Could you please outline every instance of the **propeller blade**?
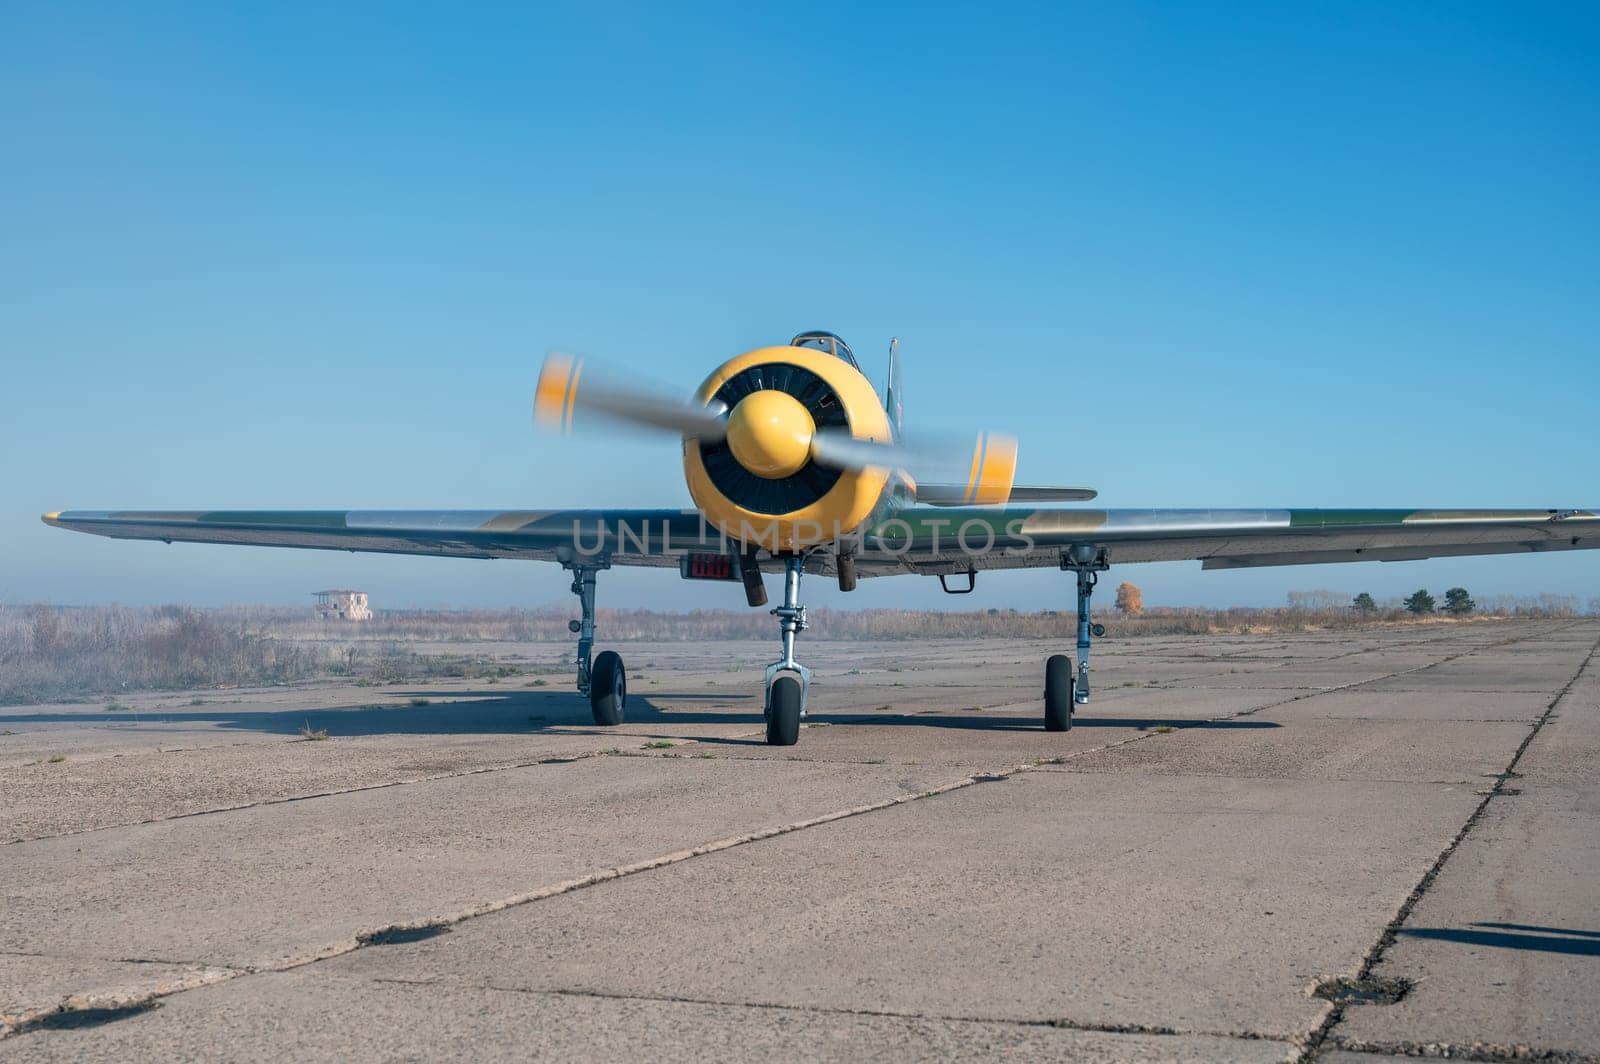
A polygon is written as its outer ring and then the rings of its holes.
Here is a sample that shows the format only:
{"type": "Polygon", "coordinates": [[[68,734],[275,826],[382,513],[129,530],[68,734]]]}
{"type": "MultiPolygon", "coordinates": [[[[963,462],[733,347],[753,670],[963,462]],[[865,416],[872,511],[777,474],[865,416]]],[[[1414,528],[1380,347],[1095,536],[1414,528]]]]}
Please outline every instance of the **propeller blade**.
{"type": "Polygon", "coordinates": [[[571,433],[575,420],[590,414],[612,421],[713,441],[721,439],[726,431],[725,413],[671,396],[604,370],[581,358],[560,353],[548,355],[539,375],[533,406],[534,423],[544,428],[571,433]]]}
{"type": "Polygon", "coordinates": [[[903,473],[914,483],[924,478],[950,478],[948,505],[993,505],[1007,502],[1011,494],[1017,456],[1017,440],[1007,434],[980,432],[974,443],[913,441],[908,443],[883,443],[853,438],[846,429],[819,429],[811,442],[811,456],[817,463],[843,469],[879,468],[903,473]]]}
{"type": "Polygon", "coordinates": [[[821,428],[812,436],[810,447],[811,458],[818,464],[844,470],[879,468],[892,471],[903,468],[908,456],[905,448],[900,445],[856,438],[846,429],[821,428]]]}

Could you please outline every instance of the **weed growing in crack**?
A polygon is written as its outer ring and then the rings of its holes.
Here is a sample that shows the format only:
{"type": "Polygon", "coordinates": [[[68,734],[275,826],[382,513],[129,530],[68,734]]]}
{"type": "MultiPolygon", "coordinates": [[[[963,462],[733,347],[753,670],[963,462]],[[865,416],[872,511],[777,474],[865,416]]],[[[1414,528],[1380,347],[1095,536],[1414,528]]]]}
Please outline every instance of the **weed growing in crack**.
{"type": "Polygon", "coordinates": [[[449,932],[449,927],[442,924],[429,924],[417,927],[391,928],[362,933],[357,936],[357,942],[362,946],[402,944],[426,940],[449,932]]]}
{"type": "Polygon", "coordinates": [[[1315,996],[1343,1005],[1376,1004],[1387,1005],[1397,1003],[1409,992],[1413,984],[1409,980],[1401,978],[1388,978],[1370,975],[1366,978],[1356,979],[1340,977],[1322,982],[1314,990],[1315,996]]]}
{"type": "Polygon", "coordinates": [[[63,1005],[60,1009],[24,1021],[13,1029],[15,1033],[37,1030],[65,1030],[97,1026],[127,1018],[161,1007],[159,1002],[150,1001],[120,1006],[77,1006],[63,1005]]]}

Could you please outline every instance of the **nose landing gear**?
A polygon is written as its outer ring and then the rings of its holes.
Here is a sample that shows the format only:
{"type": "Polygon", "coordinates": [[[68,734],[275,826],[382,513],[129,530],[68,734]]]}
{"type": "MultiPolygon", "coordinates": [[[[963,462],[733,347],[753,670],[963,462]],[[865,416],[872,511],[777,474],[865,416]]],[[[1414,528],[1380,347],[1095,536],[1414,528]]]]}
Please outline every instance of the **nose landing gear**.
{"type": "Polygon", "coordinates": [[[803,568],[803,557],[797,554],[784,557],[785,579],[783,604],[770,611],[779,619],[782,635],[783,657],[767,666],[765,674],[765,703],[766,739],[769,745],[791,746],[797,744],[800,721],[804,717],[811,673],[810,669],[796,662],[794,655],[795,636],[807,628],[805,607],[799,604],[799,589],[803,568]]]}

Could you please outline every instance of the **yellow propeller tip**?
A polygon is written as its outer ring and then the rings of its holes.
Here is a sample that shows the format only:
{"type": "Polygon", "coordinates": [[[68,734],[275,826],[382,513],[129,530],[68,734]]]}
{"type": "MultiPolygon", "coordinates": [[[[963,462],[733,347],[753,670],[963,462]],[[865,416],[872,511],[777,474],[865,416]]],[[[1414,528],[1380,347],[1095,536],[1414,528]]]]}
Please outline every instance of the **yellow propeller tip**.
{"type": "Polygon", "coordinates": [[[538,378],[534,402],[534,420],[542,427],[569,431],[571,427],[573,406],[583,365],[582,360],[563,354],[551,354],[546,360],[538,378]]]}
{"type": "Polygon", "coordinates": [[[998,433],[981,433],[976,443],[965,501],[974,505],[999,505],[1008,502],[1015,475],[1018,447],[1016,438],[1008,434],[998,433]]]}

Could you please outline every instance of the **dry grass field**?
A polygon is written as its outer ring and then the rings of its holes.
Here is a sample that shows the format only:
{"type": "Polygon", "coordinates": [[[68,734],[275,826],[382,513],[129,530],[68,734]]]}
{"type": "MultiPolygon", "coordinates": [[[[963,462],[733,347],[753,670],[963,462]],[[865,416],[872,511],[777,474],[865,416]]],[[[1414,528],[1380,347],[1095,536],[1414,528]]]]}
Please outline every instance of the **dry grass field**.
{"type": "MultiPolygon", "coordinates": [[[[316,678],[344,677],[373,684],[436,678],[505,678],[523,670],[481,652],[482,644],[571,644],[567,610],[384,611],[367,623],[334,623],[317,620],[304,610],[284,607],[70,607],[0,605],[0,706],[104,698],[139,690],[175,690],[288,683],[316,678]]],[[[1487,602],[1486,609],[1467,618],[1416,617],[1394,607],[1363,612],[1344,607],[1227,608],[1152,608],[1139,615],[1104,613],[1114,638],[1335,631],[1423,624],[1469,623],[1484,619],[1568,617],[1578,612],[1576,600],[1554,596],[1487,602]]],[[[878,609],[844,610],[811,610],[812,639],[889,641],[932,638],[1073,640],[1076,617],[1069,611],[1023,612],[1005,609],[958,612],[878,609]]],[[[762,640],[775,636],[766,610],[698,610],[685,613],[600,608],[597,619],[606,643],[762,640]]]]}

